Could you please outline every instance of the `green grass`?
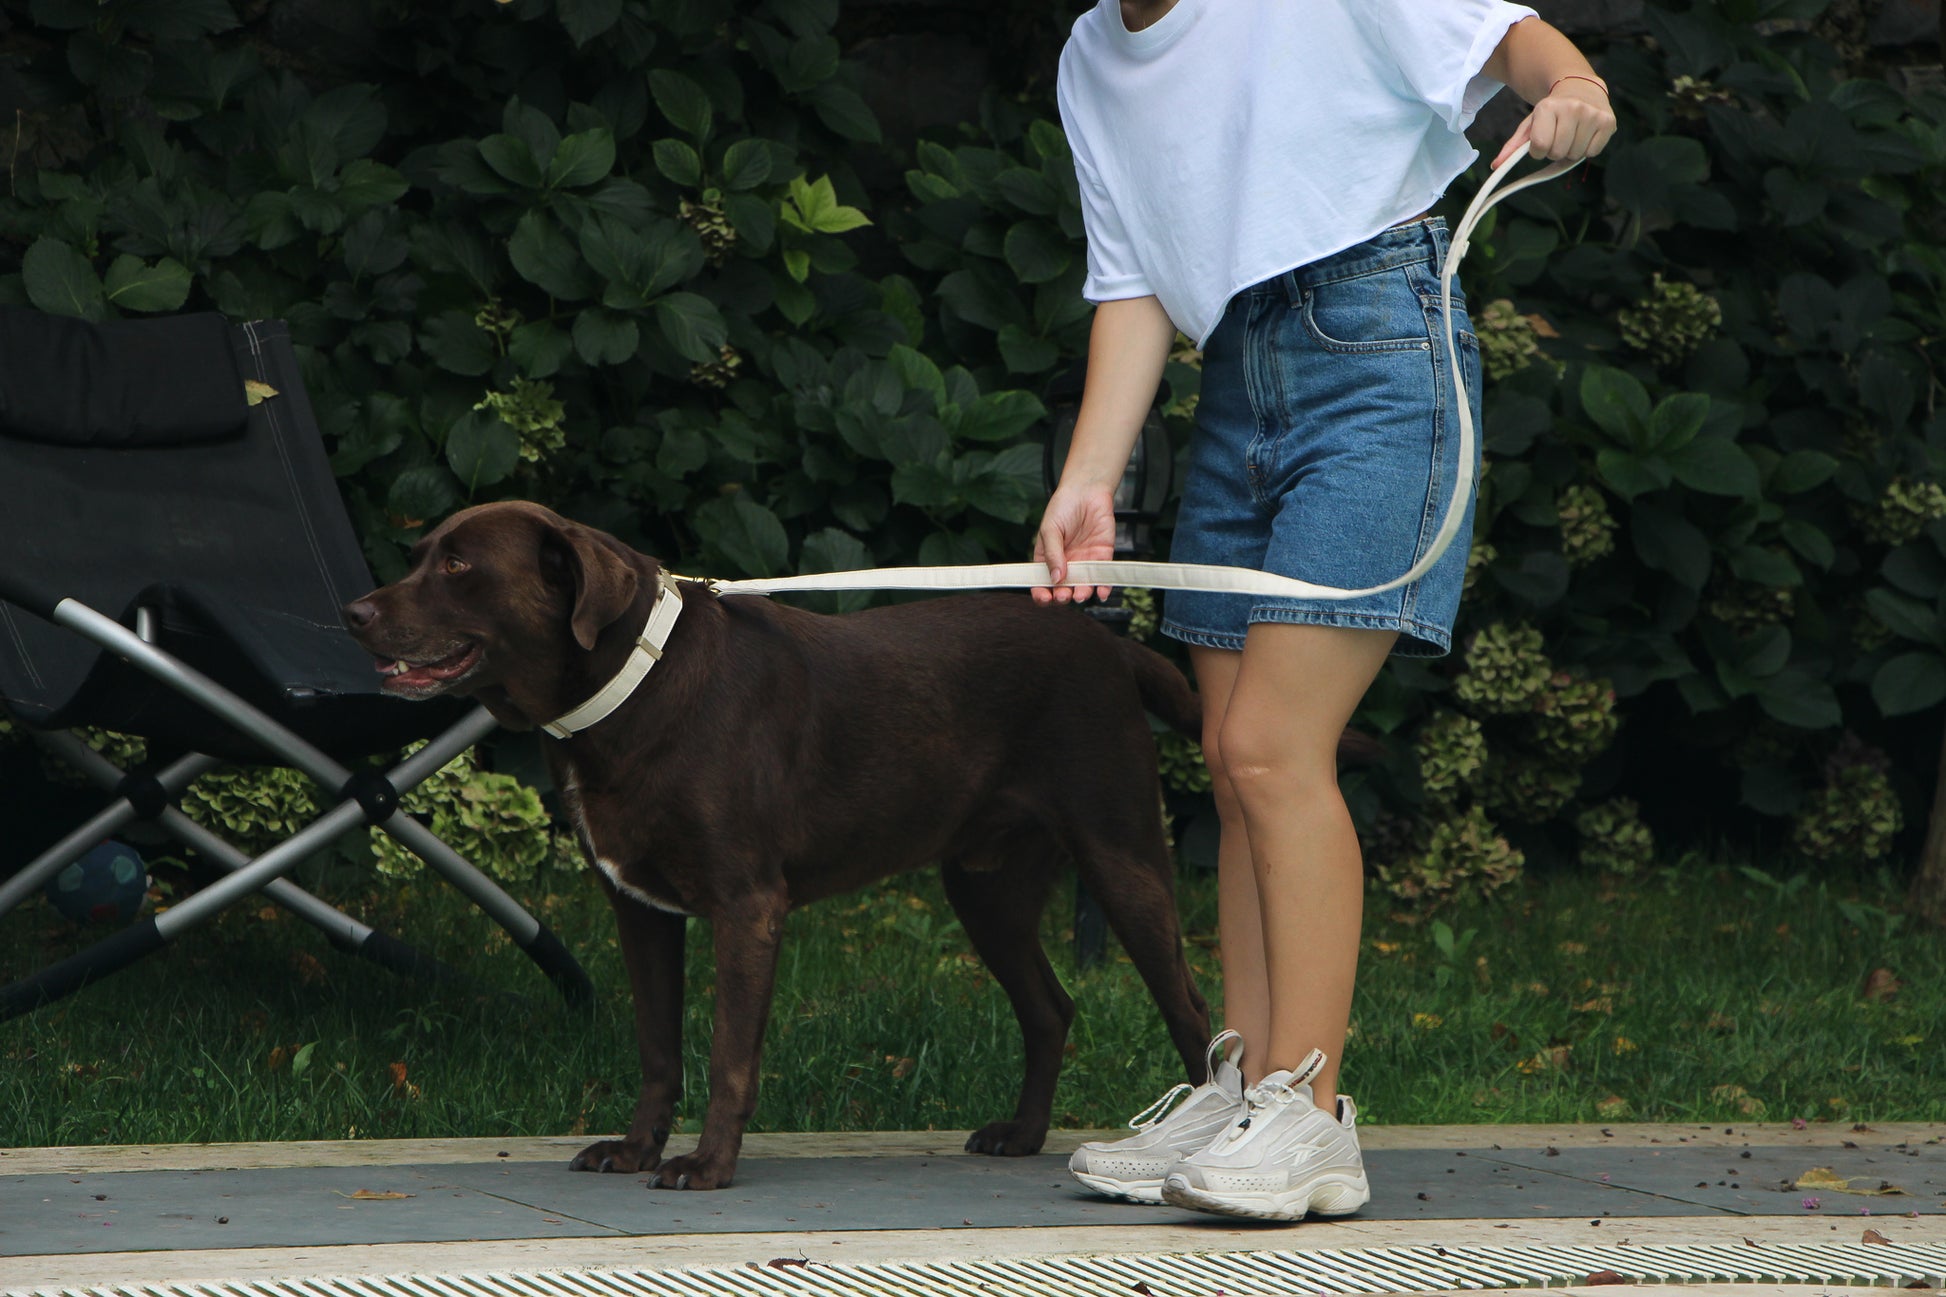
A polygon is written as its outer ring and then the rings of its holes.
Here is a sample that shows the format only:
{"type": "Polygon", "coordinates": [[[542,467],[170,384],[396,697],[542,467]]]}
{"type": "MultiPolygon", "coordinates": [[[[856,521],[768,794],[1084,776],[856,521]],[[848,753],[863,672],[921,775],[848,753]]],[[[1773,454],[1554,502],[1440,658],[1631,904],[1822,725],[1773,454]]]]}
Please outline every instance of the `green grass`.
{"type": "MultiPolygon", "coordinates": [[[[1759,882],[1730,867],[1695,866],[1622,885],[1582,877],[1532,878],[1511,899],[1444,912],[1438,924],[1402,922],[1373,895],[1346,1078],[1368,1120],[1384,1122],[1867,1120],[1946,1119],[1946,1089],[1936,1065],[1946,1041],[1946,935],[1900,923],[1888,883],[1759,882]],[[1903,986],[1889,1001],[1862,998],[1867,976],[1887,967],[1903,986]]],[[[0,1145],[610,1132],[626,1124],[637,1080],[626,990],[607,909],[587,880],[557,873],[526,897],[584,958],[601,996],[591,1016],[566,1014],[499,932],[440,887],[384,885],[350,907],[525,1001],[403,981],[334,952],[312,929],[245,908],[117,977],[0,1029],[0,1145]]],[[[753,1130],[969,1129],[1011,1111],[1020,1043],[1005,999],[972,959],[932,877],[917,876],[793,916],[765,1055],[763,1096],[753,1130]]],[[[1113,1126],[1179,1078],[1156,1016],[1130,967],[1116,957],[1077,975],[1058,911],[1047,920],[1058,966],[1080,1006],[1055,1111],[1058,1125],[1113,1126]]],[[[0,923],[0,974],[10,978],[83,940],[38,901],[0,923]]],[[[693,1130],[702,1109],[711,977],[705,930],[692,923],[686,1125],[693,1130]]],[[[1212,877],[1194,873],[1182,893],[1193,963],[1210,999],[1218,1001],[1212,877]]]]}

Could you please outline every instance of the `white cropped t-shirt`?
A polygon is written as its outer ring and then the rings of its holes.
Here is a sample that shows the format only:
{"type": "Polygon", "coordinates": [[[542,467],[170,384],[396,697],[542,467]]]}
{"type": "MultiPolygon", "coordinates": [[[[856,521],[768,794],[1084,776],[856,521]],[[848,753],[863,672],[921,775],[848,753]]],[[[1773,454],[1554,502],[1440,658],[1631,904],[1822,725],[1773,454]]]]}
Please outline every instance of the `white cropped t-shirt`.
{"type": "Polygon", "coordinates": [[[1126,29],[1118,0],[1103,0],[1077,20],[1061,57],[1057,90],[1060,112],[1075,161],[1088,245],[1085,297],[1097,302],[1155,294],[1178,328],[1202,346],[1236,291],[1348,247],[1429,208],[1478,155],[1461,133],[1502,85],[1480,72],[1509,28],[1535,10],[1500,0],[1179,0],[1162,19],[1136,33],[1126,29]]]}

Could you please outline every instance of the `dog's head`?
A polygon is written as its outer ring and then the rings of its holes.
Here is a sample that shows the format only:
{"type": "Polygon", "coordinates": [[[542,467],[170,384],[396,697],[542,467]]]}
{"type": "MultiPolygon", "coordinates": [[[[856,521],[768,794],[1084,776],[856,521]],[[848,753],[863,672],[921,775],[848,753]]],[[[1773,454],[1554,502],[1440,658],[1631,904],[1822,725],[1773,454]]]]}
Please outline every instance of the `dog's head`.
{"type": "Polygon", "coordinates": [[[468,696],[493,687],[545,709],[575,662],[593,649],[602,631],[628,613],[642,593],[654,590],[654,565],[605,534],[569,521],[540,506],[519,501],[471,507],[447,519],[413,547],[408,575],[342,608],[343,621],[357,642],[374,656],[387,693],[419,700],[450,692],[468,696]]]}

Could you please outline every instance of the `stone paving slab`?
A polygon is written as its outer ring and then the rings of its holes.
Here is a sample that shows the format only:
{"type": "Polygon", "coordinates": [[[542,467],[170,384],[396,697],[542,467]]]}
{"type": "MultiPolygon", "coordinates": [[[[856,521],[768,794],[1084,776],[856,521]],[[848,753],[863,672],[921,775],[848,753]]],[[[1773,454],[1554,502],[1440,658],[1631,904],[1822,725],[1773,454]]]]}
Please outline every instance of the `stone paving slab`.
{"type": "MultiPolygon", "coordinates": [[[[0,1175],[0,1255],[740,1232],[1144,1226],[1188,1213],[1105,1200],[1085,1193],[1067,1175],[1060,1155],[1003,1160],[954,1154],[783,1158],[745,1157],[735,1186],[709,1194],[647,1190],[644,1177],[570,1173],[557,1161],[0,1175]]],[[[1366,1154],[1375,1196],[1363,1220],[1529,1219],[1555,1217],[1756,1216],[1946,1214],[1946,1145],[1839,1149],[1620,1146],[1522,1149],[1375,1149],[1366,1154]],[[1811,1193],[1788,1186],[1815,1165],[1866,1188],[1888,1183],[1906,1191],[1895,1196],[1811,1193]]]]}

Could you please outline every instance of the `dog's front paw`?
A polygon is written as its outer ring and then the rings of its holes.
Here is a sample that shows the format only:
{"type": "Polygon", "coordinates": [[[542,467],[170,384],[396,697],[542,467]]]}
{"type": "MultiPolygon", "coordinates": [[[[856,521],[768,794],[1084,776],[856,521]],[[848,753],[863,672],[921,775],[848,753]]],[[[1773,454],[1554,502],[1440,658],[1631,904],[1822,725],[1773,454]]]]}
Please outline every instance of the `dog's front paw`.
{"type": "Polygon", "coordinates": [[[576,1155],[570,1164],[570,1170],[611,1173],[632,1173],[655,1169],[659,1164],[659,1149],[653,1149],[645,1143],[622,1140],[604,1140],[591,1145],[576,1155]]]}
{"type": "Polygon", "coordinates": [[[965,1152],[1000,1156],[1025,1156],[1039,1152],[1045,1140],[1045,1126],[1032,1130],[1023,1123],[1012,1121],[996,1121],[971,1134],[965,1145],[965,1152]]]}
{"type": "Polygon", "coordinates": [[[648,1181],[648,1187],[684,1190],[704,1190],[724,1188],[730,1185],[734,1169],[734,1159],[726,1160],[707,1157],[699,1152],[672,1158],[662,1163],[648,1181]]]}

